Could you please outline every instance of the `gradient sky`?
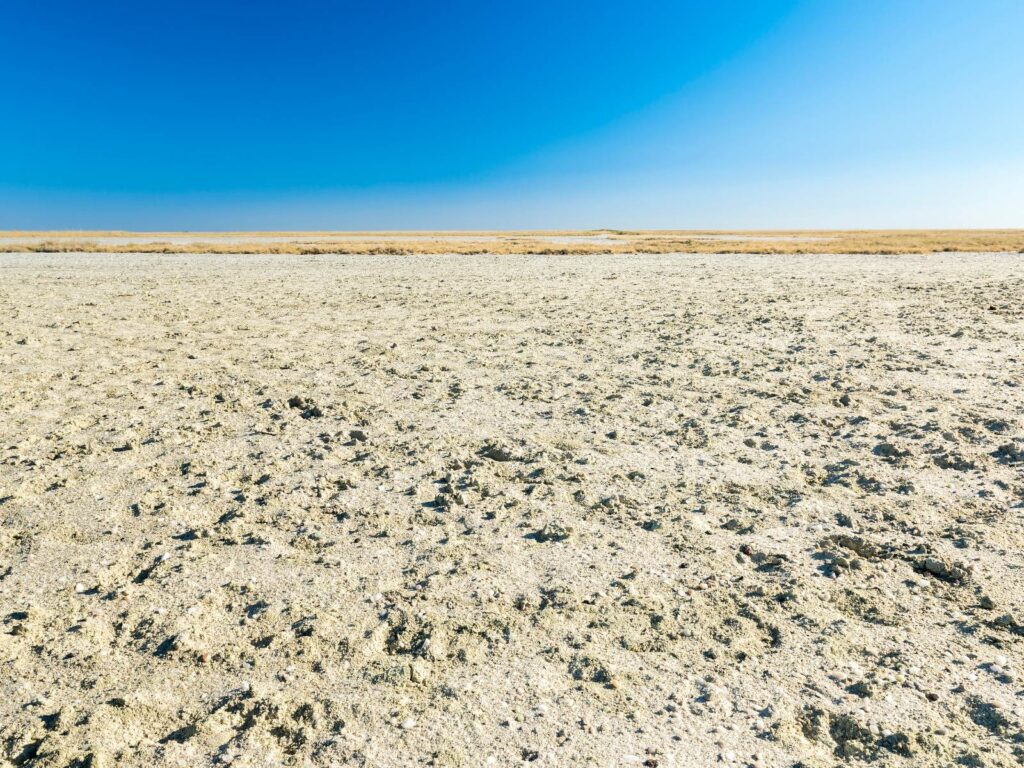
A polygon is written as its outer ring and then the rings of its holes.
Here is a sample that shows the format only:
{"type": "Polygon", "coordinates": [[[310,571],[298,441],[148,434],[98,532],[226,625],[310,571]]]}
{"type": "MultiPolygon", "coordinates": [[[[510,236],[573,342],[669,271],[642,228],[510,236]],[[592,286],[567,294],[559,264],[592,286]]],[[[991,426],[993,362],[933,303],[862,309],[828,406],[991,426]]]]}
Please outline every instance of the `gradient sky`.
{"type": "Polygon", "coordinates": [[[0,82],[6,107],[0,121],[0,229],[108,229],[712,228],[1024,226],[1024,2],[1014,0],[875,0],[642,2],[343,2],[52,0],[46,3],[6,2],[0,6],[0,82]]]}

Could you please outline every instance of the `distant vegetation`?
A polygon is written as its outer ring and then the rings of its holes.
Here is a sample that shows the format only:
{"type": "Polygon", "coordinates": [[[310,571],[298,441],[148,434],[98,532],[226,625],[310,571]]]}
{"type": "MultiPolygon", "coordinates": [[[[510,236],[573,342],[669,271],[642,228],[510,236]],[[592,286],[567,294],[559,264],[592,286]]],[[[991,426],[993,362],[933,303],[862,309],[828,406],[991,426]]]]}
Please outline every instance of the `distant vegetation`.
{"type": "Polygon", "coordinates": [[[917,230],[833,231],[633,231],[608,229],[589,231],[473,232],[264,232],[179,233],[81,232],[0,232],[0,252],[214,253],[261,254],[383,254],[406,255],[454,253],[461,254],[511,254],[706,253],[795,254],[808,253],[884,254],[944,252],[1024,252],[1024,230],[917,230]]]}

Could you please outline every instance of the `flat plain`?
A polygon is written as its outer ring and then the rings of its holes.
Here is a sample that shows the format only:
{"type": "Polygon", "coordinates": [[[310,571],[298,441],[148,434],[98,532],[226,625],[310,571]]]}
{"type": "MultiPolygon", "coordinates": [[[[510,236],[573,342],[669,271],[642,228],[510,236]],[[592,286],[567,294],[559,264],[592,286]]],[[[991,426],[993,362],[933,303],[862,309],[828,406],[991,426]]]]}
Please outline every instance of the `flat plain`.
{"type": "Polygon", "coordinates": [[[1024,753],[1024,258],[1011,243],[1002,252],[888,255],[643,253],[539,254],[257,254],[10,252],[0,258],[0,760],[18,766],[704,766],[1017,766],[1024,753]]]}
{"type": "Polygon", "coordinates": [[[482,254],[573,255],[687,253],[813,254],[823,252],[857,254],[892,254],[949,252],[999,252],[1024,253],[1024,229],[927,230],[775,230],[753,231],[683,230],[600,230],[582,231],[426,231],[370,232],[61,232],[0,231],[0,252],[220,253],[409,255],[426,254],[482,254]]]}

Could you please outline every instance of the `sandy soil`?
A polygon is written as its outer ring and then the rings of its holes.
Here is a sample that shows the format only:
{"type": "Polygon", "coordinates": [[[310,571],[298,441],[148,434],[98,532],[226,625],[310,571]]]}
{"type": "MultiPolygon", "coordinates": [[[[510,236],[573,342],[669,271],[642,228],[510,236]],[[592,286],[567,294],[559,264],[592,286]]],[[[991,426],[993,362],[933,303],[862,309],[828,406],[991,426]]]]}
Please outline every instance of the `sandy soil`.
{"type": "MultiPolygon", "coordinates": [[[[213,240],[219,243],[240,244],[277,244],[357,241],[364,242],[370,239],[379,244],[412,243],[423,241],[437,241],[495,243],[506,241],[527,240],[531,242],[566,245],[581,244],[599,245],[619,242],[630,239],[624,235],[578,233],[561,235],[547,235],[534,233],[520,234],[512,232],[497,234],[475,233],[471,234],[463,233],[458,234],[438,232],[411,234],[389,233],[312,233],[305,236],[289,233],[274,235],[256,235],[208,233],[184,235],[157,233],[139,233],[127,235],[83,235],[76,233],[55,233],[21,234],[0,232],[0,243],[87,242],[103,245],[127,245],[160,244],[183,245],[208,243],[213,240]]],[[[688,233],[687,237],[697,240],[718,240],[730,242],[757,241],[789,241],[800,242],[827,241],[831,237],[823,235],[705,233],[688,233]]]]}
{"type": "Polygon", "coordinates": [[[742,253],[763,255],[792,254],[814,255],[819,251],[859,254],[1005,253],[1024,254],[1024,229],[984,230],[706,231],[667,230],[627,231],[543,231],[301,232],[208,232],[204,233],[138,232],[40,232],[14,231],[0,232],[0,252],[76,252],[137,254],[146,253],[317,255],[582,255],[703,253],[721,255],[742,253]]]}
{"type": "Polygon", "coordinates": [[[1024,760],[1024,255],[908,256],[268,256],[4,254],[0,256],[0,695],[0,761],[27,766],[575,766],[834,766],[1013,766],[1024,760]]]}

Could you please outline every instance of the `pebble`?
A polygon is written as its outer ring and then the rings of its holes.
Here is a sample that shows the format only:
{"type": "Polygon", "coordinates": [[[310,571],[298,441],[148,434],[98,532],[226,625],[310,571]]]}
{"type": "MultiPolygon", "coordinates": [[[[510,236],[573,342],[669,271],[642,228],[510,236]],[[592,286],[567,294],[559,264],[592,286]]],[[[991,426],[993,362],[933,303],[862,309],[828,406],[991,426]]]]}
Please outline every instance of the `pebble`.
{"type": "Polygon", "coordinates": [[[409,670],[410,680],[415,683],[424,683],[428,681],[430,677],[430,668],[425,662],[418,660],[411,663],[409,670]]]}
{"type": "Polygon", "coordinates": [[[417,725],[417,720],[412,717],[408,717],[400,723],[400,727],[405,730],[409,730],[413,728],[417,725]]]}

